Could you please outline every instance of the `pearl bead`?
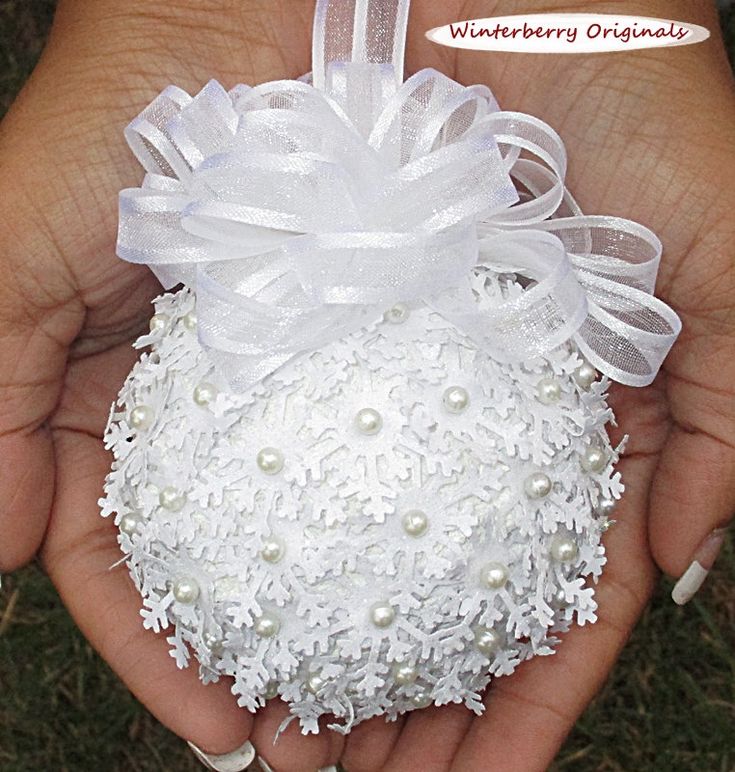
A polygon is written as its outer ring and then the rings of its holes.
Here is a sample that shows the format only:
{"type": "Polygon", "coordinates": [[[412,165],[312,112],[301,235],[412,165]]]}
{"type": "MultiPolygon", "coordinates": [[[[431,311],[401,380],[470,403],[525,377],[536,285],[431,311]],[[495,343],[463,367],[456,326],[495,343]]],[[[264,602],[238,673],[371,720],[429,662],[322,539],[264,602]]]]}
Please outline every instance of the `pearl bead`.
{"type": "Polygon", "coordinates": [[[163,332],[169,324],[170,318],[165,314],[154,314],[150,320],[149,327],[151,332],[154,333],[163,332]]]}
{"type": "Polygon", "coordinates": [[[415,667],[405,664],[398,664],[394,670],[394,677],[397,684],[402,685],[408,685],[414,683],[418,677],[418,671],[415,667]]]}
{"type": "Polygon", "coordinates": [[[415,537],[421,536],[426,530],[428,526],[428,518],[425,512],[418,510],[411,510],[406,512],[403,518],[403,528],[408,535],[415,537]]]}
{"type": "Polygon", "coordinates": [[[524,483],[524,490],[527,496],[532,499],[539,499],[545,497],[551,492],[552,485],[550,478],[545,474],[541,472],[536,472],[527,477],[524,483]]]}
{"type": "Polygon", "coordinates": [[[586,449],[584,453],[580,458],[580,464],[585,471],[591,473],[598,473],[604,470],[608,462],[608,454],[602,449],[595,446],[591,446],[586,449]]]}
{"type": "Polygon", "coordinates": [[[193,393],[194,402],[198,405],[203,406],[208,406],[217,396],[218,390],[212,383],[203,382],[196,386],[193,393]]]}
{"type": "Polygon", "coordinates": [[[616,501],[612,499],[605,499],[600,501],[597,508],[597,511],[599,515],[606,518],[612,515],[615,509],[616,505],[616,501]]]}
{"type": "Polygon", "coordinates": [[[176,580],[173,584],[172,589],[175,598],[178,602],[189,605],[195,602],[199,596],[200,590],[196,580],[190,577],[183,577],[176,580]]]}
{"type": "Polygon", "coordinates": [[[566,594],[564,589],[560,588],[554,595],[554,599],[555,603],[559,606],[563,606],[567,604],[566,598],[566,594]]]}
{"type": "Polygon", "coordinates": [[[366,435],[375,435],[381,430],[383,423],[380,413],[372,408],[363,408],[356,413],[355,421],[355,425],[358,431],[366,435]]]}
{"type": "Polygon", "coordinates": [[[562,391],[560,383],[555,378],[544,378],[539,381],[537,385],[537,399],[543,404],[548,405],[556,402],[562,397],[562,391]]]}
{"type": "Polygon", "coordinates": [[[597,375],[596,371],[590,363],[586,361],[574,371],[573,377],[577,384],[583,389],[587,390],[595,382],[597,375]]]}
{"type": "Polygon", "coordinates": [[[119,530],[129,536],[130,536],[137,532],[138,527],[142,520],[138,514],[134,513],[126,513],[121,519],[119,525],[119,530]]]}
{"type": "Polygon", "coordinates": [[[153,423],[154,415],[153,411],[148,405],[138,405],[133,407],[129,415],[129,421],[132,427],[136,429],[146,429],[153,423]]]}
{"type": "Polygon", "coordinates": [[[221,652],[223,644],[223,641],[219,634],[211,630],[207,630],[202,635],[202,640],[206,648],[215,654],[221,652]]]}
{"type": "Polygon", "coordinates": [[[315,695],[319,693],[323,689],[326,684],[326,680],[318,673],[313,673],[307,678],[306,687],[309,692],[315,695]]]}
{"type": "Polygon", "coordinates": [[[272,563],[276,563],[282,558],[285,551],[285,546],[282,540],[275,536],[271,536],[265,540],[261,549],[260,554],[261,558],[267,562],[272,563]]]}
{"type": "Polygon", "coordinates": [[[275,617],[265,614],[257,618],[255,622],[254,629],[256,634],[261,637],[272,637],[276,635],[280,628],[280,623],[275,617]]]}
{"type": "Polygon", "coordinates": [[[186,329],[192,331],[196,329],[197,323],[197,317],[195,311],[191,311],[183,317],[183,323],[186,329]]]}
{"type": "Polygon", "coordinates": [[[185,494],[174,487],[168,486],[160,491],[159,496],[159,502],[162,507],[171,511],[180,511],[183,507],[186,499],[185,494]]]}
{"type": "Polygon", "coordinates": [[[372,607],[370,615],[372,623],[379,628],[387,628],[394,622],[396,614],[394,609],[388,602],[379,602],[372,607]]]}
{"type": "Polygon", "coordinates": [[[278,682],[274,681],[269,681],[266,685],[264,695],[266,699],[273,699],[278,695],[278,691],[279,687],[278,682]]]}
{"type": "Polygon", "coordinates": [[[397,303],[384,314],[384,319],[393,324],[400,324],[406,321],[410,314],[410,311],[407,305],[401,302],[397,303]]]}
{"type": "Polygon", "coordinates": [[[257,455],[256,460],[258,466],[265,474],[274,475],[278,473],[283,469],[284,463],[284,457],[280,450],[271,447],[267,447],[260,450],[257,455]]]}
{"type": "Polygon", "coordinates": [[[482,584],[489,589],[498,590],[505,586],[509,575],[507,567],[501,563],[497,562],[490,562],[481,569],[480,578],[482,584]]]}
{"type": "Polygon", "coordinates": [[[460,386],[451,386],[444,391],[442,399],[445,408],[449,413],[458,414],[464,411],[469,404],[470,398],[467,390],[460,386]]]}
{"type": "Polygon", "coordinates": [[[421,709],[425,708],[432,704],[433,700],[430,694],[424,691],[421,691],[412,696],[411,701],[416,708],[421,709]]]}
{"type": "Polygon", "coordinates": [[[574,539],[557,534],[552,540],[550,550],[552,558],[559,562],[568,563],[574,561],[578,554],[578,545],[574,539]]]}
{"type": "Polygon", "coordinates": [[[480,627],[476,629],[474,642],[475,646],[479,652],[488,657],[492,656],[497,653],[502,643],[500,635],[493,629],[485,627],[480,627]]]}

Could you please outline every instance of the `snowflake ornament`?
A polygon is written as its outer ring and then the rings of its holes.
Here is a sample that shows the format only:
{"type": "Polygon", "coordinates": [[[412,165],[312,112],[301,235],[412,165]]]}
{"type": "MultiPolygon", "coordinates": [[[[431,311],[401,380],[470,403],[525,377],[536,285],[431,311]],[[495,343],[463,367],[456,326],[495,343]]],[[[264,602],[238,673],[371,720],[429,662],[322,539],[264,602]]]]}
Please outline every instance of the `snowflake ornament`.
{"type": "MultiPolygon", "coordinates": [[[[482,692],[493,674],[506,674],[535,653],[547,653],[571,622],[594,622],[596,605],[587,579],[596,580],[605,561],[601,537],[622,486],[604,426],[613,416],[605,401],[605,384],[570,345],[510,367],[493,360],[427,306],[392,309],[375,325],[294,360],[248,392],[232,393],[202,350],[192,323],[193,293],[185,289],[157,300],[152,332],[137,343],[151,348],[127,379],[106,433],[115,460],[106,484],[105,512],[114,515],[134,581],[144,598],[144,625],[156,631],[173,627],[172,647],[178,664],[186,666],[191,649],[209,679],[231,675],[240,704],[254,710],[279,693],[307,731],[317,731],[318,716],[330,712],[348,727],[380,712],[390,717],[433,703],[462,702],[479,712],[482,692]],[[433,350],[436,358],[414,359],[405,373],[400,350],[433,350]]],[[[493,303],[484,285],[500,281],[490,274],[477,274],[478,303],[493,303]]]]}
{"type": "Polygon", "coordinates": [[[680,329],[676,314],[652,295],[661,244],[651,232],[631,221],[583,216],[563,185],[565,150],[554,131],[533,117],[500,112],[487,88],[463,86],[427,69],[402,82],[402,50],[407,11],[406,0],[317,0],[313,78],[225,90],[214,81],[193,98],[171,86],[129,126],[127,137],[148,173],[141,188],[122,192],[118,252],[126,260],[150,265],[169,291],[157,298],[149,332],[136,342],[142,352],[111,411],[104,442],[114,457],[100,508],[119,527],[119,543],[142,601],[143,626],[165,632],[179,668],[197,659],[205,683],[228,677],[240,705],[253,711],[280,695],[305,732],[316,732],[325,713],[339,732],[378,714],[389,718],[433,704],[462,703],[479,714],[486,684],[534,655],[550,655],[564,630],[596,620],[594,586],[606,562],[602,538],[624,486],[614,468],[623,446],[612,448],[604,427],[614,419],[606,401],[607,375],[632,386],[649,384],[680,329]],[[345,48],[343,35],[364,37],[345,48]],[[334,59],[352,48],[351,61],[334,59]]]}

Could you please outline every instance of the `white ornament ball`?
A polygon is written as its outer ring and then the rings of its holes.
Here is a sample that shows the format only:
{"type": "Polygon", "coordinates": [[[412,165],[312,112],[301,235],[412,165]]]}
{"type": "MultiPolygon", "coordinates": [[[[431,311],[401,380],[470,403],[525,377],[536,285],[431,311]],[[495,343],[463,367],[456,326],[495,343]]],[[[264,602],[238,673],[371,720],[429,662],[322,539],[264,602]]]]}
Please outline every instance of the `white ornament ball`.
{"type": "MultiPolygon", "coordinates": [[[[142,338],[139,346],[150,346],[130,373],[111,416],[106,439],[115,457],[101,503],[104,515],[115,515],[133,581],[142,595],[144,625],[154,631],[165,629],[180,668],[197,658],[204,681],[229,677],[240,705],[252,711],[279,694],[307,732],[317,732],[320,715],[333,714],[344,730],[380,712],[391,717],[435,703],[461,702],[477,713],[483,710],[482,693],[491,678],[509,673],[539,650],[549,650],[572,623],[595,621],[594,583],[606,561],[600,539],[622,486],[604,427],[613,416],[604,399],[604,379],[593,389],[596,374],[570,344],[520,363],[498,363],[435,311],[420,305],[395,304],[367,328],[313,352],[300,355],[248,391],[233,394],[197,341],[194,293],[185,290],[156,299],[156,335],[142,338]]],[[[488,309],[523,290],[510,280],[479,273],[473,282],[478,304],[488,309]]]]}

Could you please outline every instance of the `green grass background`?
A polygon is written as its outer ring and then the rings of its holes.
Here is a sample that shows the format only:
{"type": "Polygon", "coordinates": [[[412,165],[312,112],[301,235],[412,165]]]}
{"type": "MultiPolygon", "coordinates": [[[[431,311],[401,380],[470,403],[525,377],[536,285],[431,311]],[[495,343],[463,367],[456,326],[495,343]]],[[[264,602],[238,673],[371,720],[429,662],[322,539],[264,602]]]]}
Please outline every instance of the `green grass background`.
{"type": "MultiPolygon", "coordinates": [[[[704,590],[683,610],[670,601],[671,582],[664,580],[602,693],[581,718],[553,766],[553,771],[594,772],[735,772],[735,552],[729,542],[704,590]]],[[[47,579],[33,564],[6,579],[0,598],[0,772],[169,772],[201,769],[184,744],[157,723],[120,683],[76,629],[47,579]]],[[[55,0],[0,0],[0,116],[5,112],[35,64],[53,16],[55,0]]],[[[735,14],[731,9],[722,11],[723,28],[731,55],[735,52],[735,14]]]]}

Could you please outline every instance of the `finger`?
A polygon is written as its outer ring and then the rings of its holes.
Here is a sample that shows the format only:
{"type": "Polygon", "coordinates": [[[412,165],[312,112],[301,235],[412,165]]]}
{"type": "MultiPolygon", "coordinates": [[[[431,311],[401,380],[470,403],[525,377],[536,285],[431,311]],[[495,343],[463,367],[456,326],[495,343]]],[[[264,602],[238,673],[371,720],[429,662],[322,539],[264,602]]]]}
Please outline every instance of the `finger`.
{"type": "Polygon", "coordinates": [[[279,735],[278,730],[290,715],[288,705],[279,699],[272,699],[255,717],[251,738],[259,756],[276,772],[315,772],[320,769],[336,764],[342,752],[344,744],[344,736],[327,728],[327,721],[321,721],[319,734],[302,735],[298,719],[293,719],[279,735]]]}
{"type": "MultiPolygon", "coordinates": [[[[702,298],[699,317],[687,311],[684,330],[668,364],[667,388],[674,426],[662,451],[651,494],[650,537],[652,555],[663,571],[678,578],[686,573],[685,586],[677,587],[676,602],[686,602],[696,591],[710,568],[724,537],[722,527],[728,524],[735,512],[735,379],[735,346],[732,314],[721,314],[717,298],[702,298]]],[[[730,258],[719,266],[727,277],[733,272],[730,258]]],[[[712,261],[721,261],[721,256],[713,252],[712,261]]],[[[723,278],[733,288],[733,279],[723,278]]]]}
{"type": "Polygon", "coordinates": [[[512,676],[495,679],[485,699],[486,713],[475,719],[453,761],[451,769],[464,772],[487,769],[491,759],[493,768],[509,772],[532,772],[546,770],[578,717],[603,684],[652,590],[655,572],[647,550],[645,512],[651,475],[655,466],[655,459],[630,459],[620,464],[627,487],[625,498],[619,507],[619,521],[606,537],[609,563],[597,590],[598,620],[593,626],[575,627],[565,635],[556,653],[550,657],[538,657],[523,664],[512,676]]]}
{"type": "MultiPolygon", "coordinates": [[[[725,536],[724,528],[731,520],[735,511],[735,448],[731,439],[735,434],[735,422],[726,415],[719,415],[719,427],[712,426],[713,434],[692,426],[685,428],[676,424],[661,457],[651,494],[650,538],[652,554],[663,571],[684,581],[675,588],[674,599],[679,603],[686,603],[700,587],[716,558],[725,536]]],[[[697,425],[703,426],[706,395],[699,400],[699,414],[695,420],[697,425]]]]}
{"type": "Polygon", "coordinates": [[[411,772],[418,769],[427,772],[443,772],[450,768],[452,761],[466,733],[472,724],[474,714],[462,705],[449,704],[441,707],[432,706],[409,714],[387,766],[392,772],[411,772]]]}
{"type": "Polygon", "coordinates": [[[405,721],[405,716],[401,716],[394,721],[388,721],[383,717],[376,717],[368,720],[356,726],[347,737],[344,750],[340,761],[344,768],[352,772],[377,772],[388,767],[388,762],[392,760],[394,747],[402,731],[405,721]]]}

